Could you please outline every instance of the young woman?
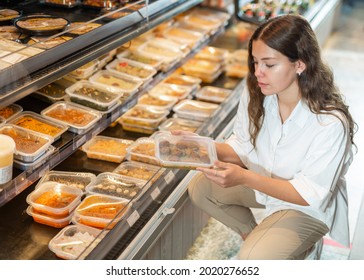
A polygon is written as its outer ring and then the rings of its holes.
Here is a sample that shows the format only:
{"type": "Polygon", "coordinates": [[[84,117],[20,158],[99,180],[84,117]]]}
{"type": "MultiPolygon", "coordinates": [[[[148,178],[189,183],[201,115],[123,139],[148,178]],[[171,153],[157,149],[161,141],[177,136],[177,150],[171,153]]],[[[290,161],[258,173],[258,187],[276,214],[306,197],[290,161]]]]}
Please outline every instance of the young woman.
{"type": "Polygon", "coordinates": [[[234,127],[233,135],[224,143],[216,143],[218,158],[214,169],[198,168],[199,172],[192,180],[189,186],[189,194],[194,204],[241,235],[244,241],[239,253],[239,259],[304,259],[322,237],[329,233],[332,238],[345,245],[349,244],[346,185],[344,176],[352,160],[352,150],[354,130],[356,125],[333,81],[333,74],[322,60],[318,43],[314,33],[309,24],[303,17],[294,15],[284,15],[272,19],[259,26],[250,39],[249,48],[247,84],[241,98],[234,127]],[[257,223],[250,209],[255,207],[265,208],[265,217],[261,223],[257,223]]]}

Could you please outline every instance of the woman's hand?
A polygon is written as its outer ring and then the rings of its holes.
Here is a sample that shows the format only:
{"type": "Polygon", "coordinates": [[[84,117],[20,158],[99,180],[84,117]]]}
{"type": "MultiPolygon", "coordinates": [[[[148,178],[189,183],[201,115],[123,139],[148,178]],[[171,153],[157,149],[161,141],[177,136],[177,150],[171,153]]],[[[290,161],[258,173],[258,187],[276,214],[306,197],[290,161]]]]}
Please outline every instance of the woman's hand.
{"type": "Polygon", "coordinates": [[[178,130],[172,130],[169,132],[173,135],[180,136],[199,136],[199,135],[190,131],[178,130]]]}
{"type": "Polygon", "coordinates": [[[246,175],[249,171],[235,164],[219,161],[215,161],[215,167],[210,169],[211,168],[197,168],[197,170],[203,172],[207,178],[214,182],[222,187],[226,188],[238,185],[244,185],[246,175]]]}

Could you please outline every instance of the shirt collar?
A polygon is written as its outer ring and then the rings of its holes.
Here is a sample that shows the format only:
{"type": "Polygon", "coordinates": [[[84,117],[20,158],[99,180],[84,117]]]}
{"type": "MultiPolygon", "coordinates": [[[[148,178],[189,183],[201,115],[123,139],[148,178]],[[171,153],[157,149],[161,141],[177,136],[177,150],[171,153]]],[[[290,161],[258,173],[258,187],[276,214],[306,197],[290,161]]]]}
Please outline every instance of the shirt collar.
{"type": "MultiPolygon", "coordinates": [[[[308,118],[312,113],[309,108],[306,102],[301,99],[296,106],[287,120],[287,121],[291,121],[295,122],[298,126],[302,128],[305,124],[308,118]]],[[[264,106],[265,110],[274,116],[280,118],[279,113],[277,94],[269,96],[266,96],[264,102],[264,106]]]]}

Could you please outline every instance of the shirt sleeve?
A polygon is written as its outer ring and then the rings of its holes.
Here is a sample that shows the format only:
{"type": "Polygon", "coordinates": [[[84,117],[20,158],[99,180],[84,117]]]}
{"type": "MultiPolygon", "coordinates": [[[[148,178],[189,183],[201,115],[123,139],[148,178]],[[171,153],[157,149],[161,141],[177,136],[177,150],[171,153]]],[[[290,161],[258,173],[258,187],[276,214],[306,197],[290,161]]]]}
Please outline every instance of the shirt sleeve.
{"type": "Polygon", "coordinates": [[[311,132],[315,134],[314,140],[304,160],[303,166],[300,172],[294,175],[294,177],[289,181],[310,206],[321,211],[324,211],[330,201],[335,182],[334,181],[336,173],[341,171],[339,167],[345,153],[348,139],[341,121],[337,117],[331,116],[327,119],[332,120],[321,124],[319,131],[311,132]]]}
{"type": "Polygon", "coordinates": [[[236,153],[244,164],[248,167],[248,159],[247,154],[248,156],[249,151],[252,151],[253,147],[250,141],[249,126],[248,107],[249,97],[249,93],[246,85],[245,85],[240,99],[237,114],[235,121],[232,135],[224,142],[231,146],[236,153]]]}

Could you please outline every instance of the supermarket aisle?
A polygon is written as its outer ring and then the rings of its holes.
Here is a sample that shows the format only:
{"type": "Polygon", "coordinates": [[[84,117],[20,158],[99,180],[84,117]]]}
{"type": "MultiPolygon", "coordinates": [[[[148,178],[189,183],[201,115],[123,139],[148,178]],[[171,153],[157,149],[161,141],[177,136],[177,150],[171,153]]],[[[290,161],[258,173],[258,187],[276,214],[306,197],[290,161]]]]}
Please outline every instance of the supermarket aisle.
{"type": "MultiPolygon", "coordinates": [[[[362,81],[362,76],[364,72],[364,1],[360,0],[352,0],[353,8],[345,3],[343,6],[341,19],[337,29],[333,33],[323,47],[323,55],[327,62],[333,70],[337,84],[344,96],[353,116],[359,127],[355,140],[358,150],[347,176],[349,203],[349,217],[351,237],[353,236],[364,191],[362,176],[362,168],[364,161],[364,109],[364,84],[362,81]]],[[[203,230],[190,250],[186,258],[189,259],[218,259],[222,260],[232,258],[237,252],[241,243],[240,237],[234,232],[215,220],[210,218],[208,225],[203,230]]],[[[347,259],[350,252],[350,248],[345,248],[325,237],[321,259],[334,260],[347,259]]]]}

